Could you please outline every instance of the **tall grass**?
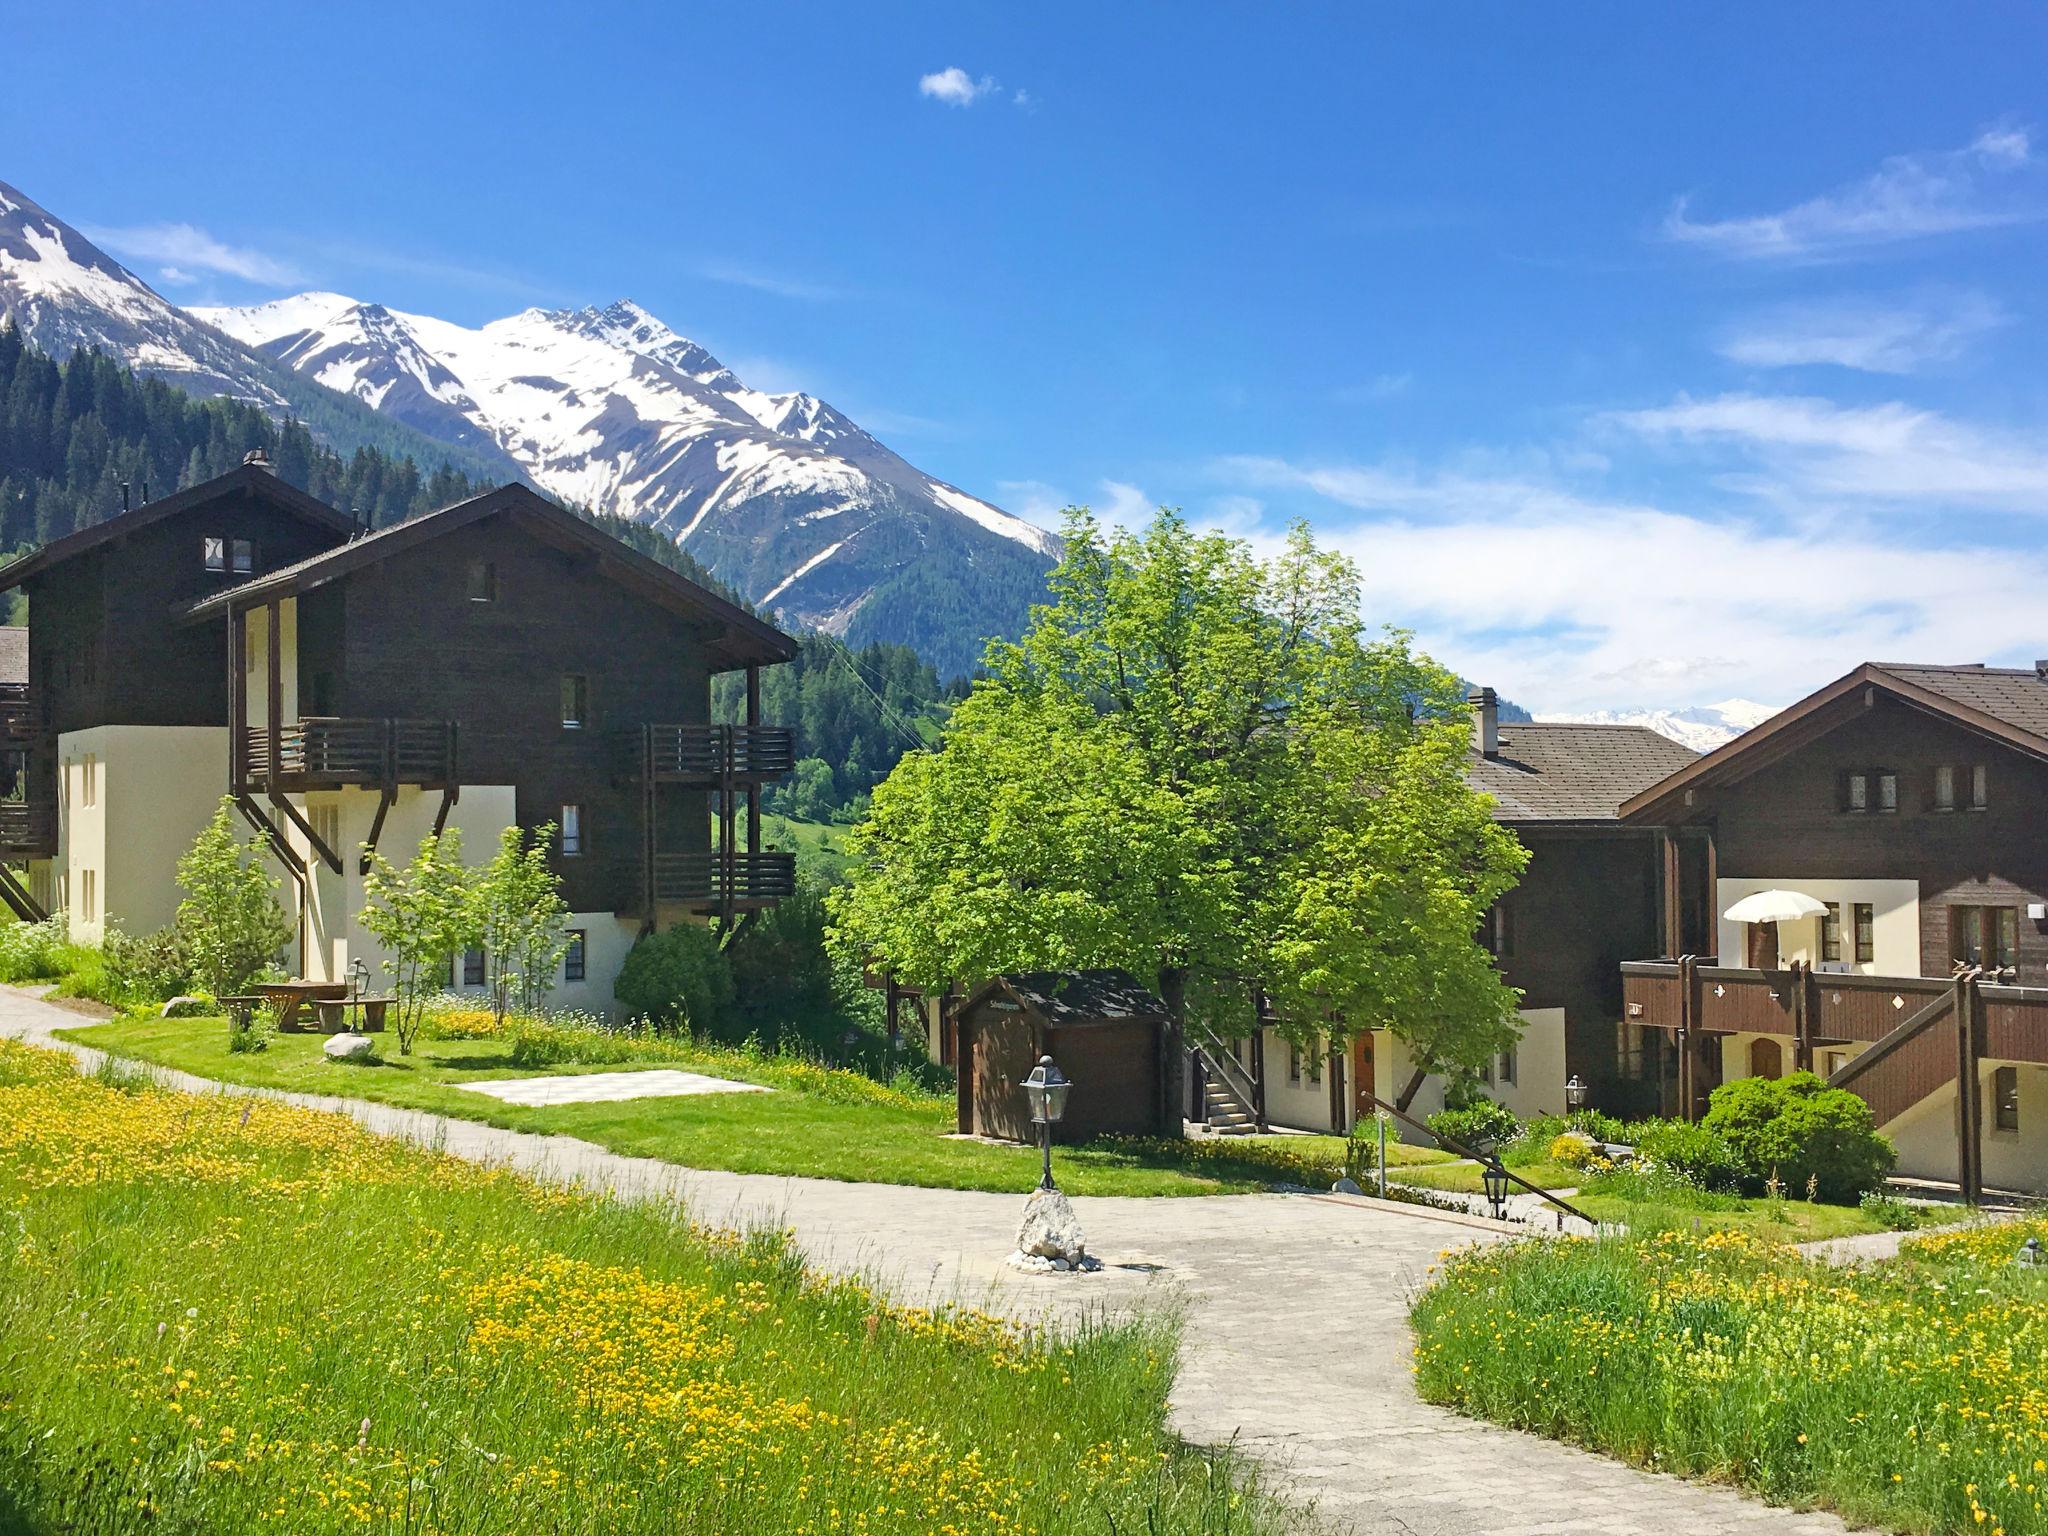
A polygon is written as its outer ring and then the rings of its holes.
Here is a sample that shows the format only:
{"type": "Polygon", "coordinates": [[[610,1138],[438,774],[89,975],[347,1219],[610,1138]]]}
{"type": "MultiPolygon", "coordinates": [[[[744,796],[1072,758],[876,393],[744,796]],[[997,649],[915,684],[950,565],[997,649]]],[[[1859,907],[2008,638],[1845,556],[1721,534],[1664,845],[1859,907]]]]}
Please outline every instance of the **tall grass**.
{"type": "Polygon", "coordinates": [[[1636,1239],[1544,1240],[1454,1257],[1415,1306],[1417,1384],[1425,1397],[1482,1417],[1594,1447],[1646,1466],[1742,1483],[1777,1503],[1829,1505],[1856,1519],[1902,1531],[2037,1532],[2048,1530],[2048,1274],[2017,1269],[2011,1258],[2038,1222],[1911,1240],[1901,1260],[1851,1269],[1830,1268],[1745,1234],[1664,1232],[1636,1239]]]}
{"type": "Polygon", "coordinates": [[[808,1272],[778,1234],[704,1231],[660,1210],[558,1191],[372,1137],[342,1117],[79,1078],[60,1057],[0,1043],[0,1527],[97,1533],[138,1531],[669,1532],[1259,1532],[1280,1529],[1281,1513],[1237,1467],[1178,1447],[1163,1428],[1175,1339],[1156,1322],[1093,1326],[1062,1338],[971,1312],[904,1309],[856,1283],[808,1272]]]}

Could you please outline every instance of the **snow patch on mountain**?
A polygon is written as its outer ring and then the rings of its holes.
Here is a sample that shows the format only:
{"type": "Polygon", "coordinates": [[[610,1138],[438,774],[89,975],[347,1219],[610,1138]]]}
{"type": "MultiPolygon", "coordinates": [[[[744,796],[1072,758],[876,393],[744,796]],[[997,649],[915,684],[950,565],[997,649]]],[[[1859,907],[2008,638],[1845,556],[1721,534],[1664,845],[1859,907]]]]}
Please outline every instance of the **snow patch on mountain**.
{"type": "Polygon", "coordinates": [[[1560,713],[1536,713],[1535,720],[1545,722],[1643,726],[1702,753],[1711,751],[1778,713],[1780,708],[1735,698],[1714,704],[1678,709],[1645,708],[1572,714],[1560,713]]]}

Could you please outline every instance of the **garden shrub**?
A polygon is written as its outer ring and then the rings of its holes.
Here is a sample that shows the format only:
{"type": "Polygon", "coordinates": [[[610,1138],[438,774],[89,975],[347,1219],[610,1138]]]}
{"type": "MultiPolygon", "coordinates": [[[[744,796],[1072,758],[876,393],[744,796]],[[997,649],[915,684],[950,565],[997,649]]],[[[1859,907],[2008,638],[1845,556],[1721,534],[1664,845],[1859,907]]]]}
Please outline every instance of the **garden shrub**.
{"type": "Polygon", "coordinates": [[[7,922],[0,925],[0,982],[47,980],[61,976],[74,967],[85,946],[71,944],[66,916],[60,913],[40,923],[7,922]]]}
{"type": "Polygon", "coordinates": [[[625,1015],[677,1031],[692,1030],[716,1038],[733,1027],[735,990],[730,964],[710,928],[694,924],[680,924],[640,939],[629,952],[615,984],[615,999],[625,1015]]]}
{"type": "Polygon", "coordinates": [[[1859,1203],[1861,1212],[1892,1231],[1911,1231],[1919,1225],[1919,1214],[1915,1207],[1895,1196],[1878,1191],[1864,1193],[1859,1203]]]}
{"type": "Polygon", "coordinates": [[[1545,1157],[1550,1163],[1567,1168],[1584,1169],[1597,1157],[1601,1156],[1600,1145],[1583,1132],[1567,1131],[1553,1137],[1546,1146],[1545,1157]]]}
{"type": "Polygon", "coordinates": [[[1637,1156],[1677,1173],[1701,1189],[1733,1192],[1741,1186],[1744,1172],[1742,1161],[1724,1138],[1706,1126],[1678,1121],[1657,1121],[1644,1124],[1636,1130],[1634,1143],[1637,1156]]]}
{"type": "Polygon", "coordinates": [[[1425,1122],[1431,1132],[1441,1138],[1480,1150],[1482,1142],[1503,1143],[1515,1138],[1521,1127],[1511,1111],[1504,1106],[1490,1101],[1481,1101],[1464,1108],[1442,1110],[1427,1117],[1425,1122]]]}
{"type": "Polygon", "coordinates": [[[117,996],[105,1000],[124,1004],[161,1003],[190,989],[192,966],[190,947],[185,935],[177,927],[167,927],[146,935],[132,936],[110,925],[102,947],[106,980],[117,996]]]}
{"type": "Polygon", "coordinates": [[[1774,1179],[1784,1188],[1800,1192],[1811,1183],[1819,1199],[1846,1204],[1880,1185],[1896,1164],[1896,1151],[1889,1139],[1876,1130],[1871,1108],[1858,1096],[1843,1089],[1832,1089],[1811,1072],[1796,1072],[1781,1079],[1743,1078],[1714,1089],[1703,1127],[1724,1139],[1737,1158],[1745,1186],[1755,1191],[1774,1179]]]}

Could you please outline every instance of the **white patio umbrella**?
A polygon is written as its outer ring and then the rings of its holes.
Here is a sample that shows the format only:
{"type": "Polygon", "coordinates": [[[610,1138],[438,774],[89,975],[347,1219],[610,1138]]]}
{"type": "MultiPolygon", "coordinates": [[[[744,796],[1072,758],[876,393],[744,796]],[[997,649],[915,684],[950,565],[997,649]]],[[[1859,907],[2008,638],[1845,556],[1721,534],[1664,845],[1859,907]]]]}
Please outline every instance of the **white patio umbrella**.
{"type": "Polygon", "coordinates": [[[1749,895],[1733,904],[1723,915],[1729,921],[1748,924],[1777,923],[1819,916],[1827,911],[1826,904],[1802,893],[1780,889],[1771,889],[1749,895]]]}

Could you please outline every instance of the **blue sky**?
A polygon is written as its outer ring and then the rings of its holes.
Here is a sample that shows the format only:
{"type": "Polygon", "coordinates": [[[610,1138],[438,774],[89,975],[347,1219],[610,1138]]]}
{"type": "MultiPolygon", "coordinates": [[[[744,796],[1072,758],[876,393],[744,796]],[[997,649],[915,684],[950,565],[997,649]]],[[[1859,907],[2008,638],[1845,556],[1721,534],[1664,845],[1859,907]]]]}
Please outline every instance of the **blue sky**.
{"type": "Polygon", "coordinates": [[[1812,5],[848,6],[123,6],[14,0],[7,8],[0,176],[97,235],[173,299],[239,302],[313,285],[472,323],[517,309],[635,298],[763,388],[812,388],[933,472],[1044,522],[1067,500],[1129,520],[1157,501],[1262,542],[1299,516],[1359,560],[1370,614],[1411,626],[1442,660],[1538,709],[1791,699],[1865,659],[2029,661],[2048,652],[2043,261],[2048,223],[2048,13],[2037,6],[1812,5]]]}

